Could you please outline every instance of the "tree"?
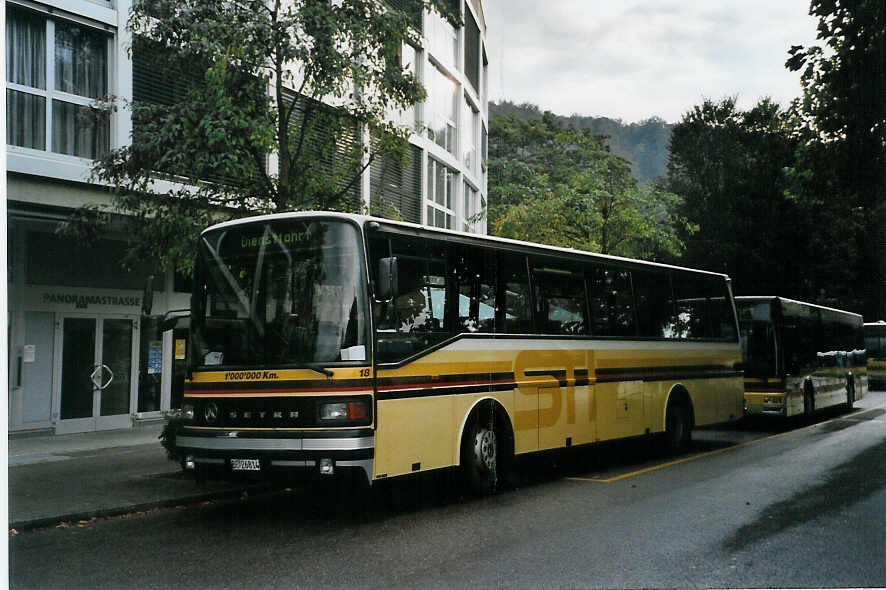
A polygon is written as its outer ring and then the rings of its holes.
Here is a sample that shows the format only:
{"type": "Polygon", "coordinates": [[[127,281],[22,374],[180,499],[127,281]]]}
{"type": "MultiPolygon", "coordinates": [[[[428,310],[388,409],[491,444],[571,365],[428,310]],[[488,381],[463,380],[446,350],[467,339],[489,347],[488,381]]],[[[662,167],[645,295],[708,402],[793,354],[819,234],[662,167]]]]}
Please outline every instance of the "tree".
{"type": "Polygon", "coordinates": [[[863,312],[866,317],[886,317],[886,4],[881,0],[860,0],[853,2],[838,2],[834,0],[811,0],[809,13],[819,19],[818,38],[827,46],[793,46],[785,66],[801,73],[803,95],[792,104],[796,131],[801,140],[792,176],[794,197],[809,209],[818,208],[820,222],[828,228],[839,227],[839,235],[835,236],[851,250],[843,260],[830,254],[832,244],[822,243],[825,267],[820,269],[820,285],[828,299],[863,312]]]}
{"type": "Polygon", "coordinates": [[[806,220],[796,203],[784,195],[788,183],[785,172],[792,165],[796,146],[787,114],[776,103],[764,98],[748,111],[737,109],[735,97],[718,101],[706,100],[686,113],[672,131],[666,188],[684,198],[678,210],[698,229],[693,233],[680,233],[687,246],[683,259],[687,265],[731,274],[739,294],[774,294],[797,297],[810,297],[814,289],[808,282],[806,244],[800,237],[806,233],[806,220]]]}
{"type": "Polygon", "coordinates": [[[604,253],[653,259],[664,255],[677,256],[681,247],[674,228],[682,222],[673,212],[678,197],[652,187],[641,187],[631,176],[629,162],[608,152],[603,137],[564,124],[547,111],[541,118],[520,119],[512,115],[498,115],[492,119],[490,128],[489,203],[488,217],[492,233],[503,236],[604,253]]]}
{"type": "MultiPolygon", "coordinates": [[[[613,153],[630,161],[632,165],[632,174],[640,183],[653,182],[664,176],[668,152],[668,142],[672,125],[657,117],[653,117],[634,123],[629,123],[604,117],[585,116],[575,114],[567,116],[553,115],[558,121],[580,130],[586,129],[595,134],[605,136],[606,144],[613,153]]],[[[520,119],[539,119],[543,115],[538,106],[528,103],[516,104],[506,100],[499,102],[490,102],[489,107],[490,117],[501,115],[513,115],[520,119]]]]}
{"type": "MultiPolygon", "coordinates": [[[[400,53],[404,42],[419,43],[419,32],[409,24],[426,5],[456,22],[460,17],[447,0],[401,0],[388,6],[373,0],[330,2],[323,0],[237,0],[145,0],[134,3],[128,26],[134,38],[133,52],[149,51],[170,81],[177,81],[174,94],[166,103],[132,103],[133,125],[132,144],[112,151],[95,162],[94,175],[113,190],[113,211],[125,213],[131,238],[130,257],[155,259],[159,267],[189,272],[196,235],[210,222],[252,214],[303,209],[359,210],[360,202],[354,196],[361,174],[375,157],[402,151],[411,130],[393,123],[389,114],[424,100],[425,91],[413,74],[402,67],[400,53]],[[266,165],[270,156],[278,162],[273,174],[266,165]],[[372,142],[363,141],[364,129],[372,135],[372,142]]],[[[100,208],[93,206],[76,212],[67,228],[71,232],[93,232],[100,208]]]]}

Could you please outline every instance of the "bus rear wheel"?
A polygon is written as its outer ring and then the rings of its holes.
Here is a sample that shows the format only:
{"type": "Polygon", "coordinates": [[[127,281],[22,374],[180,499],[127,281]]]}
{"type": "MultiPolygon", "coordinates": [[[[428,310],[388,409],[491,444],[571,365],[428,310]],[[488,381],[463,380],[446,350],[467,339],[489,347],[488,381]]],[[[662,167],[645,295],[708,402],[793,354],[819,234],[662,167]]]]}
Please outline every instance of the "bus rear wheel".
{"type": "Polygon", "coordinates": [[[689,409],[683,401],[674,401],[669,404],[666,413],[665,435],[667,451],[671,454],[677,454],[687,451],[691,442],[691,420],[689,409]]]}
{"type": "Polygon", "coordinates": [[[477,415],[472,419],[463,439],[461,453],[461,466],[465,481],[469,489],[473,492],[480,495],[488,495],[494,492],[500,485],[505,472],[503,457],[504,446],[505,441],[500,427],[496,428],[494,417],[494,412],[488,412],[488,417],[477,415]]]}
{"type": "Polygon", "coordinates": [[[855,381],[853,376],[849,376],[847,380],[847,401],[845,405],[846,409],[849,410],[853,409],[853,407],[855,400],[855,381]]]}
{"type": "Polygon", "coordinates": [[[804,393],[803,397],[804,407],[804,417],[807,419],[811,417],[815,410],[815,396],[814,387],[810,380],[806,380],[804,384],[804,393]]]}

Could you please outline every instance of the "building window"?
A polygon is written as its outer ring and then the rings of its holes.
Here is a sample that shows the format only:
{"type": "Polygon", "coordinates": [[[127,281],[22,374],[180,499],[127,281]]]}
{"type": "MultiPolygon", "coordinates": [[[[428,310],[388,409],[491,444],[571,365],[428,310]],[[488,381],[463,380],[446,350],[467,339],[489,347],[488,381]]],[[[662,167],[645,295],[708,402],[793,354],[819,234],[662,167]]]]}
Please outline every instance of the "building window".
{"type": "Polygon", "coordinates": [[[481,94],[481,104],[486,104],[488,101],[488,61],[485,44],[482,49],[482,78],[481,87],[482,85],[481,94]]]}
{"type": "Polygon", "coordinates": [[[427,20],[428,24],[427,31],[427,49],[436,60],[443,65],[453,70],[457,67],[458,61],[458,38],[456,28],[445,19],[435,12],[431,11],[428,15],[427,20]]]}
{"type": "Polygon", "coordinates": [[[487,161],[488,139],[488,135],[485,123],[481,127],[481,163],[483,171],[485,172],[487,168],[487,161]]]}
{"type": "Polygon", "coordinates": [[[428,127],[429,138],[452,154],[457,156],[457,139],[456,122],[459,100],[459,91],[457,83],[452,80],[437,68],[433,66],[428,84],[428,111],[426,115],[428,127]]]}
{"type": "MultiPolygon", "coordinates": [[[[401,52],[401,67],[406,73],[410,74],[418,81],[422,80],[419,70],[419,54],[417,49],[408,44],[404,43],[401,52]]],[[[417,105],[412,105],[401,111],[398,119],[400,124],[408,127],[412,129],[418,129],[420,125],[419,111],[417,105]]]]}
{"type": "Polygon", "coordinates": [[[462,161],[466,168],[476,176],[479,171],[479,153],[480,147],[479,112],[466,97],[463,103],[462,118],[462,128],[464,140],[462,154],[462,161]]]}
{"type": "Polygon", "coordinates": [[[464,215],[463,230],[469,232],[473,231],[475,225],[473,217],[479,213],[478,191],[469,184],[464,182],[463,193],[463,213],[464,215]]]}
{"type": "Polygon", "coordinates": [[[108,151],[110,144],[110,122],[107,114],[92,107],[94,101],[108,95],[108,35],[86,26],[49,18],[18,8],[8,7],[6,26],[7,48],[7,144],[92,159],[108,151]]]}
{"type": "Polygon", "coordinates": [[[432,158],[428,158],[427,191],[426,209],[427,213],[426,225],[449,229],[453,229],[453,220],[454,216],[453,205],[456,177],[456,173],[441,163],[432,158]]]}
{"type": "Polygon", "coordinates": [[[370,213],[377,216],[397,218],[414,223],[421,223],[422,150],[411,143],[401,158],[387,154],[375,157],[370,166],[370,213]]]}
{"type": "Polygon", "coordinates": [[[468,80],[478,94],[480,90],[480,31],[471,11],[465,6],[465,34],[464,71],[468,80]]]}

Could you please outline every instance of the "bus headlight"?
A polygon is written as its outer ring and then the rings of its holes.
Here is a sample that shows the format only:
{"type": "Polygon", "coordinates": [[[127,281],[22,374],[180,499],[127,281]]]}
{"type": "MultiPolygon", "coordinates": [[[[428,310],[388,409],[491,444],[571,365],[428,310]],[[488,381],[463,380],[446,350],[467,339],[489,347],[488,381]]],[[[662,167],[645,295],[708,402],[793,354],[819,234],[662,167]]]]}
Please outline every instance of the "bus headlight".
{"type": "Polygon", "coordinates": [[[369,403],[366,401],[350,401],[346,402],[321,403],[319,407],[319,417],[321,421],[355,421],[368,419],[369,413],[369,403]]]}
{"type": "Polygon", "coordinates": [[[193,404],[184,404],[182,407],[181,414],[184,421],[190,422],[194,420],[195,414],[195,409],[193,404]]]}

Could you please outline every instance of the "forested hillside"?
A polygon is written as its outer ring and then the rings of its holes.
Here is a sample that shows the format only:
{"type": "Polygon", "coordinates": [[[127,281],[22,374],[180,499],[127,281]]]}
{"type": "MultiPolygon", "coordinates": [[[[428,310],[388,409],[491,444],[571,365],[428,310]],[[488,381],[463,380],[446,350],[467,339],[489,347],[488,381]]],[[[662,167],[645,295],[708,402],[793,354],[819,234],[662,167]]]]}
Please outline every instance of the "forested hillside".
{"type": "MultiPolygon", "coordinates": [[[[555,115],[556,119],[578,129],[589,129],[592,133],[606,136],[608,145],[613,153],[631,161],[633,176],[640,182],[653,181],[665,175],[668,152],[668,146],[672,125],[659,118],[655,117],[636,123],[627,124],[610,118],[575,115],[569,116],[555,115]]],[[[543,113],[538,106],[526,103],[517,105],[507,100],[499,103],[491,102],[489,106],[491,125],[494,125],[494,116],[510,114],[522,119],[541,118],[543,113]]]]}

